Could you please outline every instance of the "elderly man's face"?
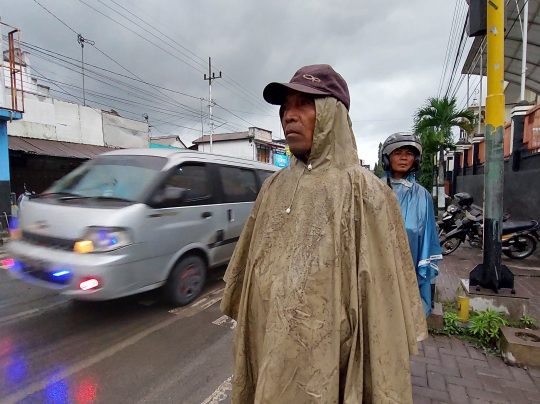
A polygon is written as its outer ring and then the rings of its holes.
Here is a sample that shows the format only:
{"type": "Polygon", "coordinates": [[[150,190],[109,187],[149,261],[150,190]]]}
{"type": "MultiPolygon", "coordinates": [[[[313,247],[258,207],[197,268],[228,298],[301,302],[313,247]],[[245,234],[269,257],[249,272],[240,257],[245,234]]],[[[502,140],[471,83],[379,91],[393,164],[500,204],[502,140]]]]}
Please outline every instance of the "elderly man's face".
{"type": "Polygon", "coordinates": [[[312,147],[316,118],[316,110],[314,98],[302,93],[290,89],[285,101],[280,110],[281,117],[281,121],[286,139],[290,149],[291,153],[297,156],[303,156],[307,161],[312,147]]]}

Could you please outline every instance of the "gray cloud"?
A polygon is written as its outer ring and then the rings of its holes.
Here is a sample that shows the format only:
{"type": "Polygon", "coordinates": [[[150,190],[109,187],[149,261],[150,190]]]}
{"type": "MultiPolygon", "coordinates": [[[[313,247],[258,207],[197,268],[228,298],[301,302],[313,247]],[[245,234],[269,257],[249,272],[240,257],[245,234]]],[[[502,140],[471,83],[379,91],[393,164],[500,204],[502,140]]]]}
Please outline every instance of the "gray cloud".
{"type": "MultiPolygon", "coordinates": [[[[37,0],[79,33],[96,42],[97,47],[141,78],[154,84],[198,97],[208,97],[208,83],[203,80],[208,56],[212,56],[216,72],[221,70],[226,79],[216,80],[213,92],[216,102],[243,119],[238,118],[220,108],[215,108],[215,114],[238,128],[254,125],[272,130],[276,136],[280,133],[276,107],[265,105],[262,99],[262,90],[269,81],[287,81],[300,66],[315,63],[330,63],[348,81],[351,94],[351,117],[359,146],[359,156],[372,164],[376,161],[377,145],[394,131],[411,129],[413,112],[430,96],[436,96],[452,20],[455,3],[426,0],[397,1],[317,0],[304,1],[284,0],[261,2],[242,0],[215,1],[163,0],[114,0],[119,4],[146,21],[180,44],[175,44],[155,31],[157,39],[95,0],[85,0],[88,4],[140,34],[145,40],[76,0],[37,0]],[[148,42],[153,42],[171,53],[171,55],[148,42]]],[[[73,33],[31,0],[3,3],[1,21],[21,28],[24,41],[80,60],[80,48],[73,33]]],[[[176,133],[188,142],[200,135],[200,118],[180,119],[175,113],[180,107],[159,102],[160,107],[170,109],[168,113],[151,111],[145,106],[133,106],[101,100],[111,106],[131,110],[133,118],[147,112],[151,120],[174,121],[193,130],[167,125],[157,126],[160,131],[176,133]]],[[[49,78],[80,86],[80,72],[75,68],[66,70],[32,55],[32,64],[49,78]]],[[[85,61],[123,74],[130,74],[88,45],[85,49],[85,61]]],[[[90,91],[105,92],[127,99],[141,95],[138,91],[121,92],[89,79],[86,86],[90,91]]],[[[198,111],[202,108],[200,100],[165,92],[169,97],[198,111]]],[[[150,28],[108,0],[102,1],[146,29],[150,28]]],[[[141,90],[153,91],[142,84],[134,82],[141,90]]]]}

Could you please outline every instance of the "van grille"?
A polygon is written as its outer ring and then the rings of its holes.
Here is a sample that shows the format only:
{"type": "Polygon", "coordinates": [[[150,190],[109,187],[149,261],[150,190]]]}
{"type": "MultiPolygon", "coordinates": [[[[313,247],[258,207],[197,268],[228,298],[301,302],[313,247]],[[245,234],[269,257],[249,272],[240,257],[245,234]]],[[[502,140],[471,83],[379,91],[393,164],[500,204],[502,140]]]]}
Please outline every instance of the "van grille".
{"type": "Polygon", "coordinates": [[[43,235],[39,235],[31,232],[23,231],[22,234],[22,239],[27,242],[36,245],[57,249],[65,250],[69,251],[73,251],[74,246],[75,242],[74,240],[59,238],[43,235]]]}

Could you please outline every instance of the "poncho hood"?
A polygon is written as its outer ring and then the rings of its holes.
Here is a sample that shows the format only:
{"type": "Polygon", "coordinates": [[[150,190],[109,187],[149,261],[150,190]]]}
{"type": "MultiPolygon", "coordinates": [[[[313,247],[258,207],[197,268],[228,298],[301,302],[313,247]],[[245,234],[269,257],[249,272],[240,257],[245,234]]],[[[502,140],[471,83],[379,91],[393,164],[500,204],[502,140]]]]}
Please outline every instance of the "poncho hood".
{"type": "Polygon", "coordinates": [[[233,404],[262,403],[328,404],[333,403],[412,403],[409,356],[417,353],[417,341],[427,338],[427,330],[414,269],[399,206],[391,189],[359,165],[351,122],[344,106],[332,97],[316,99],[316,125],[312,150],[307,164],[293,157],[290,165],[266,180],[243,231],[225,275],[226,287],[221,307],[225,314],[237,320],[235,343],[235,369],[232,398],[233,404]]]}

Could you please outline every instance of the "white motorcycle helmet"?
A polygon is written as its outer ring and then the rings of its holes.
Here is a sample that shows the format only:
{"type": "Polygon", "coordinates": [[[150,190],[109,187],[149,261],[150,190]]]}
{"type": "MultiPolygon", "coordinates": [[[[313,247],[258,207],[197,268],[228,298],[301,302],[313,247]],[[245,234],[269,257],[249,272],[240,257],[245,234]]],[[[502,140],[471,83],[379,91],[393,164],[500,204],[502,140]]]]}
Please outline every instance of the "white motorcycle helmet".
{"type": "Polygon", "coordinates": [[[416,152],[414,162],[411,171],[417,171],[420,167],[422,156],[422,146],[420,141],[417,136],[410,132],[397,132],[388,137],[383,144],[380,154],[380,159],[382,163],[383,170],[386,171],[391,170],[390,155],[394,150],[407,146],[414,148],[416,152]]]}

